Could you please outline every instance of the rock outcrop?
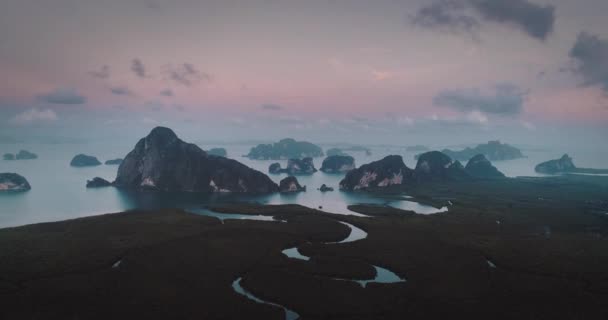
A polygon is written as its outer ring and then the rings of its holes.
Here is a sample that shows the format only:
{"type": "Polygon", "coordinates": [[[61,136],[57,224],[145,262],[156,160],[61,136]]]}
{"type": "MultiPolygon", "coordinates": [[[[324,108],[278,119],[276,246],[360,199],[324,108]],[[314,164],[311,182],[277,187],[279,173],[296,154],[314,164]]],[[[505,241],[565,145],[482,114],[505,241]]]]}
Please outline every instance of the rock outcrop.
{"type": "Polygon", "coordinates": [[[227,156],[227,150],[224,148],[213,148],[209,150],[206,152],[210,155],[225,157],[227,156]]]}
{"type": "Polygon", "coordinates": [[[535,171],[539,173],[548,174],[555,174],[569,172],[575,171],[576,167],[573,162],[573,160],[568,154],[564,154],[561,158],[544,162],[539,164],[535,166],[535,171]]]}
{"type": "Polygon", "coordinates": [[[481,179],[490,179],[505,178],[505,175],[496,168],[492,164],[483,154],[479,154],[470,159],[467,164],[465,168],[466,172],[473,177],[481,179]]]}
{"type": "Polygon", "coordinates": [[[438,151],[430,151],[419,156],[415,171],[415,177],[418,182],[440,181],[451,180],[457,180],[464,179],[468,176],[461,163],[457,161],[453,161],[450,157],[443,153],[438,151]]]}
{"type": "Polygon", "coordinates": [[[332,187],[327,186],[326,184],[322,184],[319,189],[322,192],[329,192],[334,191],[334,188],[332,187]]]}
{"type": "Polygon", "coordinates": [[[313,159],[311,157],[307,157],[302,159],[289,159],[286,170],[288,174],[294,175],[298,175],[311,174],[315,173],[317,170],[314,165],[313,159]]]}
{"type": "Polygon", "coordinates": [[[404,164],[402,157],[397,155],[391,155],[380,160],[369,163],[347,173],[345,178],[340,183],[340,190],[350,191],[390,187],[391,186],[403,184],[413,179],[414,172],[404,164]]]}
{"type": "Polygon", "coordinates": [[[77,167],[97,166],[101,165],[101,163],[96,157],[83,154],[79,154],[74,157],[70,162],[70,166],[77,167]]]}
{"type": "Polygon", "coordinates": [[[321,171],[327,173],[345,173],[355,169],[355,161],[353,157],[346,155],[335,155],[333,156],[329,156],[322,162],[321,171]]]}
{"type": "Polygon", "coordinates": [[[284,169],[282,169],[280,163],[272,163],[269,167],[269,173],[272,174],[280,174],[284,172],[284,169]]]}
{"type": "Polygon", "coordinates": [[[301,186],[298,181],[296,177],[292,176],[290,176],[281,180],[279,184],[279,188],[281,193],[290,193],[306,191],[306,186],[301,186]]]}
{"type": "Polygon", "coordinates": [[[88,180],[86,186],[88,188],[99,188],[112,186],[112,183],[104,179],[99,177],[96,177],[91,180],[88,180]]]}
{"type": "Polygon", "coordinates": [[[18,174],[14,173],[0,173],[0,192],[22,192],[27,191],[31,189],[29,182],[22,176],[18,174]]]}
{"type": "Polygon", "coordinates": [[[279,163],[274,163],[269,166],[269,173],[274,174],[286,173],[292,175],[309,175],[315,173],[317,170],[314,165],[313,159],[309,157],[302,159],[289,159],[286,168],[282,169],[279,163]]]}
{"type": "Polygon", "coordinates": [[[26,150],[20,150],[16,155],[11,153],[7,153],[3,155],[3,159],[6,160],[28,160],[37,159],[38,157],[37,155],[33,153],[26,150]]]}
{"type": "Polygon", "coordinates": [[[459,151],[453,151],[449,149],[445,149],[440,151],[455,160],[466,161],[479,154],[483,154],[488,160],[493,161],[511,160],[516,159],[523,158],[524,156],[520,150],[510,145],[501,143],[500,141],[490,141],[486,144],[481,144],[473,148],[469,148],[459,151]]]}
{"type": "Polygon", "coordinates": [[[183,141],[169,128],[157,127],[151,131],[149,135],[138,142],[135,147],[125,158],[119,169],[114,185],[121,188],[142,189],[149,189],[163,191],[203,192],[207,193],[220,192],[265,193],[277,192],[280,188],[269,177],[258,171],[254,170],[235,160],[217,156],[209,155],[197,146],[183,141]]]}
{"type": "Polygon", "coordinates": [[[15,156],[16,160],[30,160],[37,159],[38,157],[37,155],[33,153],[26,150],[20,150],[19,153],[15,156]]]}
{"type": "Polygon", "coordinates": [[[261,144],[251,149],[247,157],[251,159],[262,160],[296,159],[310,157],[320,157],[324,155],[322,150],[320,147],[309,142],[297,141],[293,139],[283,139],[276,143],[272,144],[261,144]]]}
{"type": "Polygon", "coordinates": [[[539,173],[548,174],[576,173],[577,174],[608,174],[608,169],[582,168],[576,167],[573,162],[572,158],[565,154],[560,159],[552,160],[539,164],[535,167],[535,171],[539,173]]]}
{"type": "Polygon", "coordinates": [[[120,165],[123,161],[123,159],[119,158],[115,159],[105,161],[105,165],[120,165]]]}

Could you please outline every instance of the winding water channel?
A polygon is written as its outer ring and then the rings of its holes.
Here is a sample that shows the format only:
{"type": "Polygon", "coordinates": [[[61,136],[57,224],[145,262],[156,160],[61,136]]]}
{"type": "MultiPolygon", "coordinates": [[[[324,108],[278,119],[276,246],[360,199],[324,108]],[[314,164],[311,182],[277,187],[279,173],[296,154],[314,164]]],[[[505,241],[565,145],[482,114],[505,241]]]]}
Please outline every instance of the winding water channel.
{"type": "MultiPolygon", "coordinates": [[[[356,282],[364,288],[371,283],[392,283],[405,282],[406,280],[389,270],[378,266],[372,265],[375,271],[375,275],[374,279],[368,280],[358,280],[335,278],[331,278],[334,280],[356,282]]],[[[294,311],[276,303],[263,300],[256,296],[245,288],[241,286],[242,277],[238,277],[232,284],[234,290],[238,293],[256,302],[274,306],[282,308],[285,313],[285,320],[291,320],[298,319],[299,315],[294,311]]],[[[351,224],[341,221],[336,221],[349,227],[351,231],[346,238],[338,242],[325,242],[324,245],[332,245],[348,243],[360,240],[367,238],[367,232],[351,224]]],[[[282,251],[283,254],[290,258],[305,261],[309,261],[310,257],[302,254],[296,246],[282,251]]],[[[242,219],[246,217],[238,217],[242,219]]]]}

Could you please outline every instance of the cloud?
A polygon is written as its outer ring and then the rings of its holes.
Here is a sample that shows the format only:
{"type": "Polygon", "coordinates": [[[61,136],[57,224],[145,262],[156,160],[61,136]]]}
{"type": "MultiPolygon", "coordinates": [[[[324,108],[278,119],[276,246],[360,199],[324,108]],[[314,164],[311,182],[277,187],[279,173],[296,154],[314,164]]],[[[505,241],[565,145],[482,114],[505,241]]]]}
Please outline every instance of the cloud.
{"type": "Polygon", "coordinates": [[[81,95],[73,89],[57,89],[53,91],[45,94],[38,95],[37,98],[40,101],[53,104],[69,104],[67,105],[83,104],[87,101],[86,97],[81,95]]]}
{"type": "Polygon", "coordinates": [[[110,67],[106,65],[103,65],[99,70],[89,71],[87,74],[92,77],[94,78],[101,79],[106,79],[110,77],[110,67]]]}
{"type": "Polygon", "coordinates": [[[25,111],[14,116],[10,121],[12,124],[21,125],[25,125],[34,123],[49,122],[53,122],[58,120],[58,116],[53,110],[47,109],[45,110],[31,109],[26,111],[25,111]]]}
{"type": "Polygon", "coordinates": [[[393,75],[390,71],[386,71],[373,70],[371,71],[374,82],[375,81],[381,81],[389,79],[393,77],[393,75]]]}
{"type": "Polygon", "coordinates": [[[475,111],[486,114],[505,115],[507,116],[521,114],[527,93],[516,86],[511,84],[501,84],[494,87],[494,93],[490,94],[485,94],[478,89],[452,90],[447,90],[440,93],[434,97],[433,103],[438,106],[451,108],[461,112],[471,113],[475,111]]]}
{"type": "Polygon", "coordinates": [[[178,84],[189,87],[202,81],[211,81],[211,75],[207,73],[199,71],[193,64],[189,63],[185,63],[175,66],[171,65],[165,66],[164,74],[170,79],[174,81],[178,84]]]}
{"type": "Polygon", "coordinates": [[[134,58],[132,61],[131,65],[131,69],[135,75],[139,77],[140,78],[147,78],[148,76],[146,70],[146,68],[142,61],[138,58],[134,58]]]}
{"type": "Polygon", "coordinates": [[[174,95],[173,91],[170,89],[168,88],[163,90],[158,93],[162,96],[171,97],[175,96],[174,95]]]}
{"type": "Polygon", "coordinates": [[[425,28],[434,28],[452,32],[458,32],[463,31],[472,33],[481,25],[477,18],[471,16],[466,10],[468,6],[467,1],[455,0],[440,0],[419,9],[417,13],[411,19],[412,23],[417,26],[425,28]]]}
{"type": "Polygon", "coordinates": [[[110,87],[110,90],[112,94],[117,95],[130,95],[134,94],[126,87],[122,86],[117,86],[115,87],[110,87]]]}
{"type": "Polygon", "coordinates": [[[264,104],[259,107],[264,110],[278,111],[283,109],[283,107],[279,105],[273,104],[264,104]]]}
{"type": "Polygon", "coordinates": [[[410,20],[415,25],[427,28],[439,28],[453,32],[462,31],[474,34],[481,25],[481,21],[493,22],[513,26],[520,29],[531,37],[540,40],[544,40],[552,33],[555,22],[555,7],[550,5],[544,6],[533,3],[527,0],[439,0],[419,9],[417,13],[410,20]]]}
{"type": "Polygon", "coordinates": [[[552,33],[555,21],[555,7],[551,5],[544,6],[533,3],[527,0],[469,0],[472,4],[486,20],[501,23],[511,24],[522,29],[531,37],[541,40],[545,40],[548,35],[552,33]]]}
{"type": "Polygon", "coordinates": [[[582,31],[578,36],[576,42],[570,51],[569,56],[577,62],[577,66],[572,69],[573,72],[583,77],[583,86],[601,86],[605,93],[608,93],[608,40],[599,38],[597,35],[593,35],[582,31]]]}

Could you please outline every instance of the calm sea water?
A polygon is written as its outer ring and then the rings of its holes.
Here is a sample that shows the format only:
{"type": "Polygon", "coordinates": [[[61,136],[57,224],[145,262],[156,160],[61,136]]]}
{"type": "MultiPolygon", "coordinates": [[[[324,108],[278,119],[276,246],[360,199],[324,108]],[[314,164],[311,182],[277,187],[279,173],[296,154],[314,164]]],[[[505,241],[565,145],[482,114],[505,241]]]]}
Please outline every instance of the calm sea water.
{"type": "MultiPolygon", "coordinates": [[[[112,188],[90,189],[85,188],[86,180],[98,176],[113,182],[116,176],[117,166],[101,166],[86,168],[74,168],[69,166],[70,158],[79,153],[94,155],[102,162],[109,159],[124,157],[134,146],[134,142],[106,142],[93,144],[68,144],[46,145],[41,144],[7,145],[0,145],[0,154],[10,152],[15,153],[23,148],[39,154],[39,159],[22,161],[0,161],[0,172],[16,172],[26,177],[33,187],[29,192],[13,194],[0,194],[0,228],[42,222],[55,221],[138,208],[147,208],[151,209],[177,207],[204,213],[204,206],[232,202],[254,202],[270,204],[284,204],[295,203],[314,208],[322,207],[325,211],[344,214],[354,214],[346,209],[347,205],[363,203],[385,204],[426,214],[437,212],[435,208],[408,201],[389,200],[375,197],[362,193],[347,193],[338,191],[338,184],[344,175],[332,175],[318,172],[310,176],[299,176],[297,180],[308,188],[308,192],[286,195],[277,194],[261,196],[180,194],[138,193],[119,190],[112,188]],[[334,192],[321,193],[317,189],[322,183],[335,188],[334,192]]],[[[495,162],[496,166],[508,176],[535,176],[534,165],[543,161],[559,157],[563,151],[531,150],[523,149],[528,158],[510,161],[495,162]]],[[[372,156],[367,156],[362,153],[350,153],[355,157],[357,166],[380,159],[389,154],[401,154],[409,167],[415,167],[414,153],[405,152],[405,148],[391,147],[372,147],[372,156]]],[[[586,152],[574,150],[568,152],[575,157],[576,164],[582,167],[608,167],[608,152],[601,150],[586,152]]],[[[227,145],[228,156],[265,173],[272,161],[258,161],[241,157],[248,152],[251,145],[227,145]]],[[[268,175],[277,183],[287,175],[268,175]]],[[[317,168],[321,167],[322,157],[314,160],[317,168]]],[[[218,145],[199,145],[205,150],[218,145]]],[[[279,161],[284,167],[287,161],[279,161]]]]}

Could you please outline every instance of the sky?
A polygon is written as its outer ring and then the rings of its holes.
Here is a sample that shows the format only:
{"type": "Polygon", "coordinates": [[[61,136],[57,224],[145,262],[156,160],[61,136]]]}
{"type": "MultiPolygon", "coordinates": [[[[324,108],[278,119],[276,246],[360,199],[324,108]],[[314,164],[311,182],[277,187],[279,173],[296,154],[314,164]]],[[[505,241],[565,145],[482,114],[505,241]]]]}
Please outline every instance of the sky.
{"type": "Polygon", "coordinates": [[[557,143],[605,142],[608,130],[608,0],[310,0],[3,0],[0,9],[0,136],[23,135],[34,132],[40,135],[72,135],[76,132],[108,136],[126,132],[144,132],[157,125],[176,127],[203,140],[249,140],[291,137],[351,142],[410,144],[422,143],[441,144],[499,139],[523,143],[549,136],[557,143]]]}

